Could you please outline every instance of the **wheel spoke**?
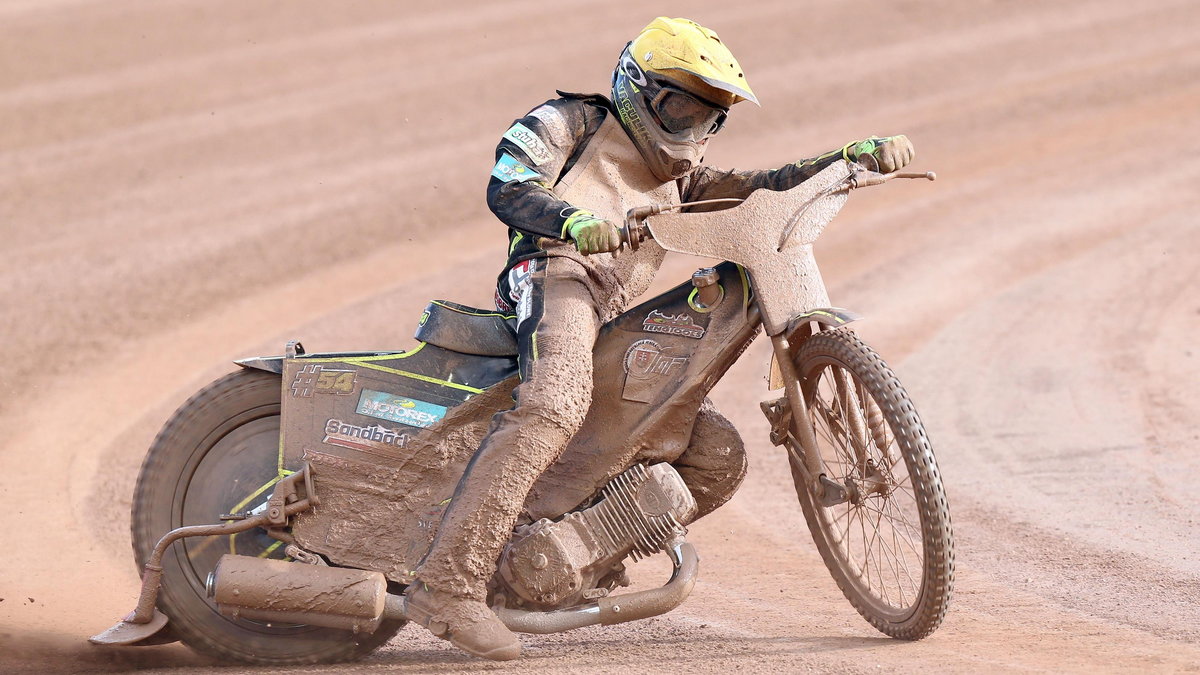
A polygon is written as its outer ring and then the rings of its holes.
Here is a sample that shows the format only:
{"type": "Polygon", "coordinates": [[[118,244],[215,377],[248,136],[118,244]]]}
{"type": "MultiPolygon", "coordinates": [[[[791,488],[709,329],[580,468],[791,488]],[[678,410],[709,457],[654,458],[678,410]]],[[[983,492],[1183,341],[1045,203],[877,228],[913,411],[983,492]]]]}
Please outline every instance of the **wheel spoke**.
{"type": "MultiPolygon", "coordinates": [[[[879,589],[882,593],[885,601],[890,603],[888,596],[886,585],[882,580],[883,572],[882,559],[879,552],[875,547],[877,541],[879,526],[879,519],[877,518],[872,529],[869,537],[864,533],[866,552],[867,558],[871,559],[872,552],[876,553],[874,560],[879,583],[879,589]]],[[[864,503],[863,510],[869,512],[864,503]]]]}
{"type": "MultiPolygon", "coordinates": [[[[889,549],[885,546],[882,547],[886,555],[890,553],[890,558],[893,562],[893,569],[897,571],[896,576],[898,585],[900,585],[898,572],[901,567],[909,580],[910,585],[914,583],[908,568],[905,555],[897,537],[899,534],[898,530],[894,527],[894,519],[883,510],[875,509],[871,510],[882,518],[888,520],[892,540],[895,545],[895,549],[889,549]]],[[[910,547],[912,542],[908,542],[910,547]]]]}
{"type": "MultiPolygon", "coordinates": [[[[893,522],[899,522],[904,526],[905,534],[904,541],[910,548],[918,559],[921,559],[923,555],[922,551],[915,545],[914,540],[919,541],[922,539],[919,529],[914,527],[908,520],[907,516],[901,513],[897,513],[898,517],[889,516],[893,522]]],[[[897,511],[893,505],[888,505],[893,511],[897,511]]]]}
{"type": "MultiPolygon", "coordinates": [[[[902,603],[905,601],[903,592],[904,584],[900,577],[901,571],[907,579],[914,598],[919,587],[913,578],[906,559],[907,557],[900,542],[898,530],[892,526],[893,520],[885,512],[867,507],[868,511],[877,515],[876,524],[876,538],[873,544],[883,557],[876,559],[881,568],[885,557],[892,570],[892,575],[896,581],[896,587],[900,593],[902,603]],[[879,537],[879,528],[886,519],[894,548],[889,548],[879,537]]],[[[889,599],[884,586],[884,598],[889,599]]],[[[911,542],[907,542],[911,550],[911,542]]]]}
{"type": "Polygon", "coordinates": [[[923,560],[923,555],[920,549],[913,543],[912,534],[906,519],[901,515],[899,519],[885,511],[890,510],[895,510],[893,505],[885,504],[884,510],[875,511],[888,519],[894,533],[901,536],[900,540],[904,542],[917,560],[923,560]],[[903,532],[894,525],[899,523],[907,530],[903,532]]]}

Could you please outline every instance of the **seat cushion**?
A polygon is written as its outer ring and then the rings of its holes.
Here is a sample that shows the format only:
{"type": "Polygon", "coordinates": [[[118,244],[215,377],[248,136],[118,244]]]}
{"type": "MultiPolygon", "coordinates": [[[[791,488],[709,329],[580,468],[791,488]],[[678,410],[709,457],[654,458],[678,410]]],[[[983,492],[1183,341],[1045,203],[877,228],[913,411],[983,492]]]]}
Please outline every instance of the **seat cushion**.
{"type": "Polygon", "coordinates": [[[417,340],[462,353],[485,356],[517,356],[517,345],[515,335],[515,315],[504,314],[496,310],[482,310],[443,300],[434,300],[428,304],[420,320],[414,336],[417,340]]]}

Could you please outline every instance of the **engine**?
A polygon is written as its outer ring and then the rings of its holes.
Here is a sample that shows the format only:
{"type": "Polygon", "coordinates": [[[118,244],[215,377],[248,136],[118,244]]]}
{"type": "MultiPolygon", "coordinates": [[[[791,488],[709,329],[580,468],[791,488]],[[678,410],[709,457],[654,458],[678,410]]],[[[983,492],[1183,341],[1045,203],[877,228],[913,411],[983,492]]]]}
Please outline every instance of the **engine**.
{"type": "Polygon", "coordinates": [[[636,465],[614,478],[604,489],[599,500],[586,509],[568,514],[558,521],[540,520],[520,529],[502,554],[499,566],[500,578],[511,594],[507,605],[547,609],[569,606],[605,595],[607,590],[624,579],[624,559],[630,555],[635,561],[661,550],[668,541],[687,532],[682,523],[688,521],[697,508],[694,498],[675,469],[668,464],[662,463],[648,467],[636,465]]]}

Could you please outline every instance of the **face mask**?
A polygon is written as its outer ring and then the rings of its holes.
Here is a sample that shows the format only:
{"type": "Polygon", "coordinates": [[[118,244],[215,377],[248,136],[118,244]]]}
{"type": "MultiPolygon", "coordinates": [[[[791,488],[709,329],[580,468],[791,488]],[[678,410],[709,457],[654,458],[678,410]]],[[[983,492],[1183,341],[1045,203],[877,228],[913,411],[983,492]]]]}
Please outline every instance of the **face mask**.
{"type": "Polygon", "coordinates": [[[727,116],[726,112],[670,85],[663,85],[651,102],[650,108],[659,124],[669,135],[684,134],[696,141],[715,134],[723,127],[727,116]]]}
{"type": "Polygon", "coordinates": [[[697,97],[670,84],[649,79],[626,49],[613,76],[613,100],[623,125],[655,176],[665,182],[687,175],[699,165],[704,153],[708,137],[722,128],[726,114],[725,110],[708,104],[697,97]]]}

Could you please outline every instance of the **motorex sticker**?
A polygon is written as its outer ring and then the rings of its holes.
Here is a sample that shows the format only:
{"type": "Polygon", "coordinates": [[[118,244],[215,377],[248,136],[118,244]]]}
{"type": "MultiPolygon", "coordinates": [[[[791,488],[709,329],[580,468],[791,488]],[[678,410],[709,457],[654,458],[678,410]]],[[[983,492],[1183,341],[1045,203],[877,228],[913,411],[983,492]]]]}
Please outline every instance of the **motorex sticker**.
{"type": "Polygon", "coordinates": [[[523,150],[531,160],[538,164],[542,164],[552,159],[552,154],[540,137],[522,123],[517,122],[504,134],[503,138],[509,140],[523,150]]]}
{"type": "Polygon", "coordinates": [[[540,178],[540,174],[531,169],[520,162],[507,153],[503,153],[500,159],[493,168],[492,175],[504,182],[510,182],[514,181],[519,182],[540,178]]]}
{"type": "Polygon", "coordinates": [[[429,427],[443,418],[447,411],[446,407],[418,400],[363,388],[356,413],[371,417],[396,422],[410,426],[421,428],[429,427]]]}

